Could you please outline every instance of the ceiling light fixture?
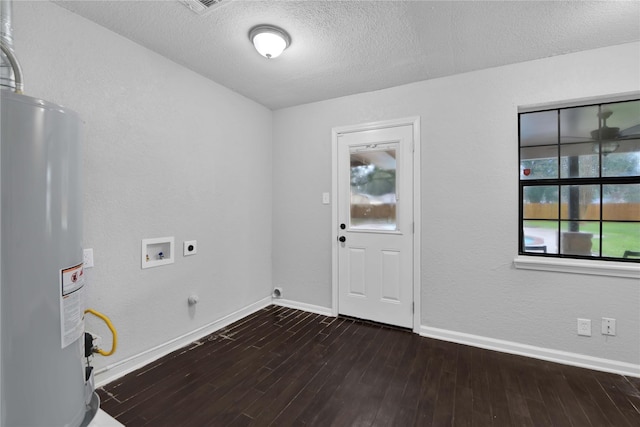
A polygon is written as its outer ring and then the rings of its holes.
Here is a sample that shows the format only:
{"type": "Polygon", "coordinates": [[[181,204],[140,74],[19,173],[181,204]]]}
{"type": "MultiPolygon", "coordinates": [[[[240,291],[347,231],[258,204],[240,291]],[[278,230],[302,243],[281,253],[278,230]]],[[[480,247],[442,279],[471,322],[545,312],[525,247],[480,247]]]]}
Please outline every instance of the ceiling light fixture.
{"type": "Polygon", "coordinates": [[[258,52],[263,56],[270,59],[278,57],[291,43],[291,39],[287,32],[277,27],[269,25],[260,25],[251,29],[249,33],[249,38],[258,52]]]}

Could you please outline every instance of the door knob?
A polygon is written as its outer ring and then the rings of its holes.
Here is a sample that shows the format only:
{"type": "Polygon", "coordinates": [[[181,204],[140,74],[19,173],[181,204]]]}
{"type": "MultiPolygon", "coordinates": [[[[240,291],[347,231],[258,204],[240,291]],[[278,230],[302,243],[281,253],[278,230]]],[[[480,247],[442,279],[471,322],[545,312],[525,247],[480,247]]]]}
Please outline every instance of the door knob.
{"type": "Polygon", "coordinates": [[[343,236],[341,236],[337,239],[341,242],[345,242],[346,240],[347,239],[343,236]]]}

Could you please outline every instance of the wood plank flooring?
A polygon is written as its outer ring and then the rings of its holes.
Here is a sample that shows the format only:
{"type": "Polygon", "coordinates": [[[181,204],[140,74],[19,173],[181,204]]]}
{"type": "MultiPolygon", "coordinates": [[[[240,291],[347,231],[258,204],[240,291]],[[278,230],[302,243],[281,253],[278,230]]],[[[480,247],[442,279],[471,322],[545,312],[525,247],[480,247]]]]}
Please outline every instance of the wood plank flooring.
{"type": "Polygon", "coordinates": [[[270,306],[254,314],[99,389],[102,409],[127,426],[451,426],[602,426],[631,427],[640,426],[640,379],[588,370],[421,337],[408,331],[345,318],[332,318],[287,308],[270,306]]]}

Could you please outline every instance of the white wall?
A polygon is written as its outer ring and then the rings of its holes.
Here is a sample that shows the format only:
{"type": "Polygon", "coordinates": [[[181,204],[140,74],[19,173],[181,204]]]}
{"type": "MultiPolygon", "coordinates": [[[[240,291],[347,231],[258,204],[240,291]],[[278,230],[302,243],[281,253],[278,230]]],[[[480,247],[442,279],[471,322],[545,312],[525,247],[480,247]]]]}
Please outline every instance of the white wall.
{"type": "MultiPolygon", "coordinates": [[[[150,51],[49,2],[20,2],[14,2],[14,47],[25,72],[26,94],[55,102],[77,111],[84,121],[84,246],[94,249],[96,267],[87,271],[89,293],[88,306],[107,314],[118,330],[120,342],[116,354],[109,358],[95,357],[96,368],[117,363],[217,320],[271,295],[271,222],[272,114],[269,110],[150,51]],[[141,238],[176,236],[177,260],[171,265],[141,270],[141,238]],[[198,240],[198,255],[182,257],[182,241],[198,240]],[[187,298],[193,291],[201,297],[195,310],[188,309],[187,298]]],[[[91,318],[86,329],[99,332],[105,339],[104,348],[109,349],[109,333],[91,318]]]]}
{"type": "Polygon", "coordinates": [[[515,270],[512,262],[518,251],[518,187],[517,106],[560,101],[640,90],[640,44],[634,43],[469,73],[274,111],[273,188],[273,284],[283,286],[287,299],[324,307],[331,307],[331,246],[336,233],[331,231],[331,207],[321,205],[321,192],[331,190],[331,127],[420,115],[421,119],[422,169],[422,264],[422,322],[424,326],[640,365],[640,285],[637,280],[572,274],[515,270]],[[607,339],[596,331],[602,316],[617,318],[618,335],[607,339]],[[590,338],[576,336],[576,317],[592,318],[595,334],[590,338]]]}

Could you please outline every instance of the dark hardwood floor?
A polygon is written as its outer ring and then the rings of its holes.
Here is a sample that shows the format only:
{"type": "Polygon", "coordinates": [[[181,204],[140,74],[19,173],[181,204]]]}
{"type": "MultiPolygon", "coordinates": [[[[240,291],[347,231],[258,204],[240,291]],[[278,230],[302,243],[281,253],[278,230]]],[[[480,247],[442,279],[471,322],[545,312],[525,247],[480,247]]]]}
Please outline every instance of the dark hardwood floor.
{"type": "Polygon", "coordinates": [[[102,409],[127,426],[285,426],[294,425],[333,426],[595,426],[640,427],[640,379],[588,370],[421,337],[410,332],[351,319],[327,317],[282,307],[270,306],[254,314],[99,389],[102,409]]]}

